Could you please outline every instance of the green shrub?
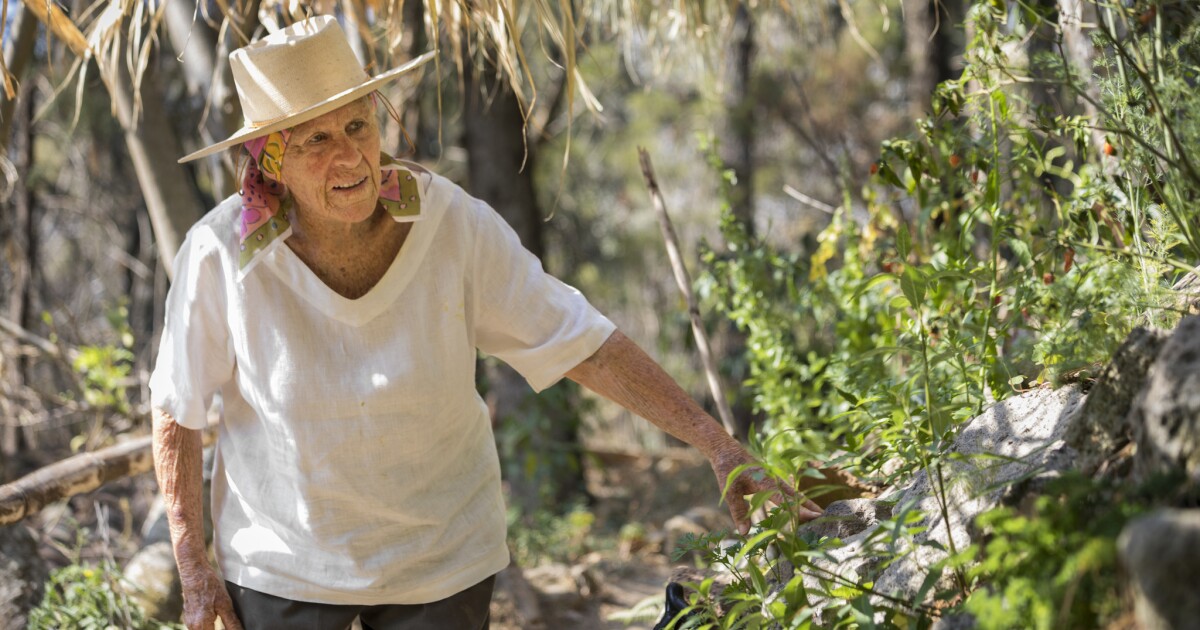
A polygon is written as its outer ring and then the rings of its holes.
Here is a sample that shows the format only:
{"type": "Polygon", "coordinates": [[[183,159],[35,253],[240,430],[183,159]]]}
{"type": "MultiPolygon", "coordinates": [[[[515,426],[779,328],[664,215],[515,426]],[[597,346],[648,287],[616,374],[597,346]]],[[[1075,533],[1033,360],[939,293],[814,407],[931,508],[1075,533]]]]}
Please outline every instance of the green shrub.
{"type": "Polygon", "coordinates": [[[40,605],[29,614],[29,626],[30,630],[59,630],[69,628],[75,630],[136,630],[183,629],[182,625],[147,619],[143,608],[127,594],[129,588],[119,568],[109,560],[102,560],[99,564],[91,566],[75,563],[53,571],[46,585],[44,598],[40,605]]]}
{"type": "MultiPolygon", "coordinates": [[[[1033,102],[1027,86],[1043,81],[1081,99],[1093,98],[1059,53],[1035,53],[1029,62],[1009,57],[1037,33],[1058,27],[1048,8],[979,1],[969,9],[970,34],[962,77],[939,86],[933,98],[933,118],[918,122],[914,136],[884,142],[860,211],[853,212],[850,193],[810,251],[783,251],[747,235],[725,205],[721,226],[726,248],[708,248],[701,291],[746,334],[750,378],[744,383],[769,422],[759,448],[769,471],[783,480],[797,476],[814,460],[833,463],[881,484],[895,485],[919,470],[927,471],[944,512],[947,478],[941,464],[958,427],[989,404],[1035,386],[1088,378],[1135,325],[1174,326],[1168,287],[1199,258],[1200,162],[1192,154],[1200,142],[1200,9],[1182,3],[1137,1],[1120,6],[1092,1],[1103,23],[1093,36],[1100,47],[1098,121],[1033,102]],[[1091,146],[1094,125],[1109,131],[1102,151],[1091,146]]],[[[989,542],[965,549],[946,548],[949,559],[930,568],[925,591],[943,608],[965,608],[991,620],[989,627],[1091,627],[1112,617],[1117,604],[1114,543],[1121,522],[1154,499],[1104,512],[1094,497],[1132,492],[1076,479],[1039,499],[1033,515],[998,509],[980,520],[989,542]],[[952,591],[933,592],[944,571],[954,578],[952,591]]],[[[916,615],[871,589],[873,576],[822,576],[810,560],[838,542],[799,539],[782,515],[727,549],[705,538],[688,543],[708,550],[709,562],[737,565],[722,618],[703,597],[698,604],[714,627],[810,627],[806,607],[814,596],[826,600],[824,624],[839,627],[926,627],[937,610],[919,608],[916,615]],[[787,581],[779,597],[763,578],[779,566],[762,552],[769,543],[822,587],[810,594],[798,578],[787,581]]],[[[910,544],[922,515],[909,513],[878,529],[867,551],[884,567],[910,544]]],[[[728,199],[732,178],[723,172],[722,199],[728,199]]],[[[714,169],[724,169],[707,143],[714,169]]]]}

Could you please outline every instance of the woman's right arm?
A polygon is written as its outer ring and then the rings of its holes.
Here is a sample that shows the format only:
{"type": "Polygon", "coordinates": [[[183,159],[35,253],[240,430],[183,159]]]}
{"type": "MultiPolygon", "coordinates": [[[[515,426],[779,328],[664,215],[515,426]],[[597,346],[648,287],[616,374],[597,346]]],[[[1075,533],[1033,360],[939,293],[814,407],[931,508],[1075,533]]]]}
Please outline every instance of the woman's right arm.
{"type": "Polygon", "coordinates": [[[184,601],[184,622],[189,630],[212,630],[218,616],[227,630],[242,630],[223,582],[208,561],[203,520],[202,479],[202,464],[203,452],[200,431],[182,427],[163,409],[153,408],[153,454],[157,479],[165,500],[166,510],[174,553],[179,571],[184,601]]]}

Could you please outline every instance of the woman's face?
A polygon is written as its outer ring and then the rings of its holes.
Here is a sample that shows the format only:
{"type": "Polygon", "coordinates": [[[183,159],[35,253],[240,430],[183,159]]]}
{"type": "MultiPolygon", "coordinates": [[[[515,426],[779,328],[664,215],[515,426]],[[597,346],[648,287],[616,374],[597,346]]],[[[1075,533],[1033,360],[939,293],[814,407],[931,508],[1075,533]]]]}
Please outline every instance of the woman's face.
{"type": "Polygon", "coordinates": [[[380,136],[373,105],[369,99],[361,99],[293,128],[283,160],[281,180],[297,205],[297,212],[307,212],[312,219],[345,223],[358,223],[371,217],[376,208],[380,187],[380,136]]]}

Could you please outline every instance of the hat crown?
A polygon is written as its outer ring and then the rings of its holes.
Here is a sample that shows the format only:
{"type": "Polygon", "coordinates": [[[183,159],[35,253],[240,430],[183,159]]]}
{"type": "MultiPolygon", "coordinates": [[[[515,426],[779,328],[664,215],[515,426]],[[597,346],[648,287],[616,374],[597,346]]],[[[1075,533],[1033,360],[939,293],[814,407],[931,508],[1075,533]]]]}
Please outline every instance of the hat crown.
{"type": "Polygon", "coordinates": [[[339,24],[332,16],[319,16],[292,25],[231,53],[230,65],[247,127],[261,127],[297,114],[347,91],[360,86],[370,78],[360,64],[339,24]]]}

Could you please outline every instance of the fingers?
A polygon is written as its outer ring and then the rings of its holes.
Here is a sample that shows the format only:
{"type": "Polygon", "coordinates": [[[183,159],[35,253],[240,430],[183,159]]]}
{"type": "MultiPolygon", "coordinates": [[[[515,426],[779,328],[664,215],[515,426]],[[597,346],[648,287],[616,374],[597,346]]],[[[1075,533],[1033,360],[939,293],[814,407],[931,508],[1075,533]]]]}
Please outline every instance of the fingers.
{"type": "Polygon", "coordinates": [[[226,610],[220,611],[219,616],[226,630],[243,630],[243,627],[231,607],[226,610]]]}
{"type": "Polygon", "coordinates": [[[244,630],[233,609],[232,602],[228,595],[219,598],[216,604],[216,611],[223,623],[226,630],[244,630]]]}
{"type": "Polygon", "coordinates": [[[728,496],[726,500],[733,520],[737,529],[741,535],[746,535],[750,530],[749,507],[743,496],[738,495],[736,496],[728,496]]]}

